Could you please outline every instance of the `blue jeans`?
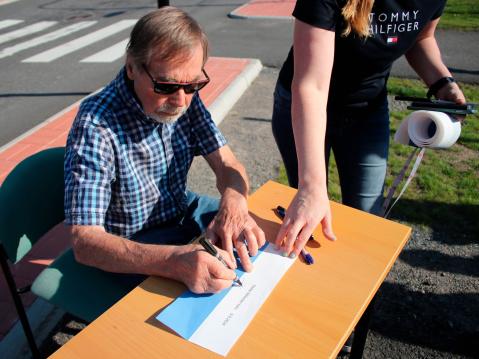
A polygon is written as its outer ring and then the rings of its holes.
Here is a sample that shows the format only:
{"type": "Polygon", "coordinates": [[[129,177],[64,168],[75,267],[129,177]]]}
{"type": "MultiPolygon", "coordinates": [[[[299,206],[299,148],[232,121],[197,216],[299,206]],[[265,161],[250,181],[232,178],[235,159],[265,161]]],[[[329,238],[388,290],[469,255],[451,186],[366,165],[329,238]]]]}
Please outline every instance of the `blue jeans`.
{"type": "MultiPolygon", "coordinates": [[[[389,142],[389,114],[386,93],[373,106],[339,109],[334,110],[328,109],[325,145],[326,166],[328,167],[330,152],[333,151],[338,169],[343,204],[374,214],[379,213],[383,200],[384,181],[386,173],[389,142]]],[[[298,188],[298,164],[291,120],[291,93],[278,83],[277,83],[274,95],[274,102],[272,124],[273,134],[284,162],[289,183],[293,187],[298,188]]]]}
{"type": "Polygon", "coordinates": [[[179,245],[187,244],[195,237],[199,235],[205,230],[216,214],[219,208],[219,200],[211,197],[200,195],[188,190],[187,197],[188,208],[184,216],[174,223],[146,229],[139,232],[132,236],[132,240],[143,243],[152,244],[179,245]]]}
{"type": "MultiPolygon", "coordinates": [[[[171,223],[143,230],[132,236],[133,241],[149,244],[178,245],[185,245],[205,231],[210,222],[212,221],[219,208],[219,200],[211,197],[200,195],[188,190],[187,197],[188,208],[184,216],[178,219],[177,223],[171,223]]],[[[141,283],[147,276],[139,274],[119,274],[118,277],[128,287],[132,288],[141,283]]]]}

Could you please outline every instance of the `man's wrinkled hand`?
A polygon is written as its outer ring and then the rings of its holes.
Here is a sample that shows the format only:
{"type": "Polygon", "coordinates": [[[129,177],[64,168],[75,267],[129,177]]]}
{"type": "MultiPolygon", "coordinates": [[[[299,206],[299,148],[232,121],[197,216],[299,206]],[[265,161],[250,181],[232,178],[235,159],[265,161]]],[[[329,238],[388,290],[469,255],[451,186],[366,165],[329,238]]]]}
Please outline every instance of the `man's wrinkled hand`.
{"type": "MultiPolygon", "coordinates": [[[[197,294],[210,293],[216,293],[231,286],[233,281],[236,277],[234,270],[227,268],[216,258],[207,252],[197,243],[192,245],[180,246],[173,257],[171,265],[174,269],[171,277],[184,283],[190,291],[197,294]]],[[[232,269],[234,264],[228,257],[226,252],[218,248],[218,251],[232,269]]]]}
{"type": "Polygon", "coordinates": [[[246,199],[242,196],[233,196],[226,200],[223,198],[219,211],[208,227],[206,233],[207,237],[226,251],[233,262],[234,260],[233,247],[237,252],[242,265],[245,271],[249,272],[254,268],[249,257],[257,254],[259,248],[263,246],[265,242],[265,234],[250,215],[249,216],[246,199]]]}

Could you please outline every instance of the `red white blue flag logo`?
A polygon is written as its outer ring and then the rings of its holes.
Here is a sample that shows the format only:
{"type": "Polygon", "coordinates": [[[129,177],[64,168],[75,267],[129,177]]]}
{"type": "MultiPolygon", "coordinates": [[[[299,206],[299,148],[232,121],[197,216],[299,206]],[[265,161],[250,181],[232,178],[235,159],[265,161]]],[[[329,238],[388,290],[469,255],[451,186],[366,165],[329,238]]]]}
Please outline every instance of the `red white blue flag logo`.
{"type": "Polygon", "coordinates": [[[387,44],[396,44],[398,41],[398,37],[396,36],[392,36],[391,38],[391,36],[387,38],[387,44]]]}

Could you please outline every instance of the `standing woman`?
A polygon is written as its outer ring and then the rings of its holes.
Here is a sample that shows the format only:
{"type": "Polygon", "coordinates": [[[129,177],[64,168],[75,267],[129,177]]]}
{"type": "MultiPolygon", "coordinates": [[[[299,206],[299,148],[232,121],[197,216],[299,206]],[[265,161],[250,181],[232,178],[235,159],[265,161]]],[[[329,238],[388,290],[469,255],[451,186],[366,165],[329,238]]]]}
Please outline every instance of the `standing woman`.
{"type": "Polygon", "coordinates": [[[466,99],[443,62],[435,37],[435,30],[445,5],[446,0],[298,0],[295,7],[294,44],[281,70],[276,87],[273,115],[273,133],[285,164],[290,185],[299,189],[287,211],[285,219],[276,239],[276,243],[285,255],[293,257],[298,254],[317,225],[321,222],[324,235],[331,240],[335,240],[327,191],[327,169],[330,151],[334,152],[339,174],[343,203],[377,215],[382,205],[389,141],[389,117],[386,86],[392,64],[400,56],[405,55],[409,63],[430,89],[429,93],[440,99],[464,103],[466,99]]]}

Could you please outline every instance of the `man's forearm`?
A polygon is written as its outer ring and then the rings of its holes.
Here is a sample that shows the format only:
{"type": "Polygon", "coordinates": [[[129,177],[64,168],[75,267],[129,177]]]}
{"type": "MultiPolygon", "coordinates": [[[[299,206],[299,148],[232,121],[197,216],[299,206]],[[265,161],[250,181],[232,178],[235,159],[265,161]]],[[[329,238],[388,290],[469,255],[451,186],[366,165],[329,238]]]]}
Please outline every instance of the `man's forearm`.
{"type": "Polygon", "coordinates": [[[238,162],[231,164],[224,167],[222,175],[217,177],[217,187],[222,196],[228,196],[231,192],[235,192],[247,198],[249,190],[249,181],[245,170],[243,166],[238,162]]]}
{"type": "Polygon", "coordinates": [[[229,147],[226,145],[205,157],[205,158],[212,169],[216,176],[216,183],[218,191],[221,193],[222,197],[226,195],[230,192],[236,192],[246,198],[249,192],[249,181],[244,167],[236,158],[229,147]]]}
{"type": "Polygon", "coordinates": [[[201,245],[193,244],[178,246],[142,244],[107,233],[101,227],[91,226],[72,226],[70,232],[73,238],[73,248],[77,261],[83,264],[96,267],[109,272],[154,275],[177,280],[185,284],[191,290],[196,293],[214,293],[230,285],[232,279],[236,276],[234,272],[224,266],[215,258],[201,249],[201,245]]]}
{"type": "Polygon", "coordinates": [[[78,262],[110,272],[121,273],[130,273],[171,277],[171,269],[168,263],[174,253],[175,247],[145,244],[138,243],[106,232],[100,227],[84,226],[71,226],[71,233],[75,257],[78,262]]]}

